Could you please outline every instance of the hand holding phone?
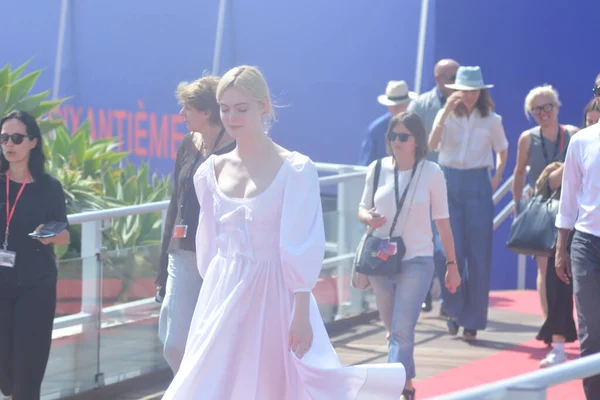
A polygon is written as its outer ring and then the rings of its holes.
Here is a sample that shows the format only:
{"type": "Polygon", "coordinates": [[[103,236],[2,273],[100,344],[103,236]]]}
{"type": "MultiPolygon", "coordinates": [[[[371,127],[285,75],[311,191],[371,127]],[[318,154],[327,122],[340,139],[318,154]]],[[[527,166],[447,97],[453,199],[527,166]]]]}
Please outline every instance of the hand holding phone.
{"type": "Polygon", "coordinates": [[[366,221],[365,221],[368,226],[374,229],[378,229],[386,223],[386,219],[383,215],[378,212],[377,212],[375,208],[372,209],[368,211],[371,217],[371,218],[366,221]]]}
{"type": "Polygon", "coordinates": [[[36,239],[42,239],[51,238],[57,235],[65,229],[67,228],[67,223],[63,222],[51,221],[39,227],[33,232],[29,233],[29,236],[36,239]]]}

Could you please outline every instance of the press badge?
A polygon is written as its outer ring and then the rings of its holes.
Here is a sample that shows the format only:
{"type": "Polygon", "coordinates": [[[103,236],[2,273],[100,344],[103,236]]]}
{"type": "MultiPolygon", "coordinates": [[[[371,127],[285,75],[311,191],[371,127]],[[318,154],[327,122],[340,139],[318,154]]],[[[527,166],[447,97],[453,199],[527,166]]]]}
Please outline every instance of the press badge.
{"type": "Polygon", "coordinates": [[[391,256],[395,255],[397,252],[397,245],[395,242],[391,242],[386,240],[382,240],[379,245],[377,253],[377,257],[385,261],[391,256]]]}
{"type": "Polygon", "coordinates": [[[14,268],[15,265],[16,253],[11,251],[5,250],[0,250],[0,266],[5,267],[14,268]]]}
{"type": "Polygon", "coordinates": [[[175,225],[173,232],[173,238],[186,238],[187,236],[188,225],[175,225]]]}

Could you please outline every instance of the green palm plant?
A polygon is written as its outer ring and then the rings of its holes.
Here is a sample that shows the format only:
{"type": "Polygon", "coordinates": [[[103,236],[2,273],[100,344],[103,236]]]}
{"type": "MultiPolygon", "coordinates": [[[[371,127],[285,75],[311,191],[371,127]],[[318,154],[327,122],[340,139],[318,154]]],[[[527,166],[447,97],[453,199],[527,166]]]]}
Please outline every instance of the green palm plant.
{"type": "MultiPolygon", "coordinates": [[[[117,300],[119,302],[127,301],[127,292],[137,277],[154,274],[156,261],[159,257],[159,244],[161,240],[162,230],[162,213],[150,213],[129,216],[113,220],[109,228],[103,232],[106,245],[113,255],[108,259],[106,274],[122,280],[122,285],[117,300]]],[[[167,177],[159,178],[155,173],[150,180],[149,165],[144,163],[136,169],[134,165],[127,161],[120,174],[105,174],[103,179],[104,195],[126,205],[135,205],[156,202],[168,198],[172,189],[171,180],[167,177]]]]}
{"type": "Polygon", "coordinates": [[[14,110],[22,110],[28,112],[38,119],[42,134],[46,134],[56,127],[61,125],[62,121],[53,119],[41,118],[48,115],[67,99],[47,100],[50,94],[50,90],[31,95],[29,94],[37,80],[43,71],[41,70],[34,71],[23,76],[24,70],[30,64],[30,60],[11,71],[10,62],[0,69],[0,115],[5,115],[14,110]]]}

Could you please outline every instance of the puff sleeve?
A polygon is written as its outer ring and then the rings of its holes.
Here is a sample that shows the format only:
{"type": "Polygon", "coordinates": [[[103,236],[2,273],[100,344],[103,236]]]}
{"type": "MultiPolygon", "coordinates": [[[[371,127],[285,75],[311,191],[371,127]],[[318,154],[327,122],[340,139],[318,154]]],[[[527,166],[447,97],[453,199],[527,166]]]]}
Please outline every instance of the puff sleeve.
{"type": "Polygon", "coordinates": [[[210,176],[213,163],[212,156],[199,167],[194,176],[194,185],[200,208],[199,221],[196,233],[196,256],[198,269],[201,276],[204,279],[210,263],[215,256],[217,251],[216,240],[216,223],[214,213],[214,198],[209,186],[212,181],[210,176]]]}
{"type": "Polygon", "coordinates": [[[292,292],[310,292],[315,286],[321,270],[325,252],[325,235],[318,177],[316,167],[308,157],[296,153],[290,161],[290,169],[287,175],[284,190],[280,234],[280,252],[282,267],[287,287],[292,292]]]}

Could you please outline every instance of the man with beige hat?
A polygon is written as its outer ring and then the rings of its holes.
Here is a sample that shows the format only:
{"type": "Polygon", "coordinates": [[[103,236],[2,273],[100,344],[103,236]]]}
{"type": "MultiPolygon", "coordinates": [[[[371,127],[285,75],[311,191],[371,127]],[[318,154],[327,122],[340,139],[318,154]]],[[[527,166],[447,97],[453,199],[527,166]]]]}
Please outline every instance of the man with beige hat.
{"type": "Polygon", "coordinates": [[[375,120],[369,126],[366,137],[362,143],[359,165],[368,165],[375,160],[386,157],[385,135],[387,131],[389,123],[392,117],[406,110],[412,100],[417,98],[417,93],[409,91],[409,87],[405,81],[389,81],[384,94],[378,96],[377,100],[381,104],[388,107],[388,112],[375,120]]]}

